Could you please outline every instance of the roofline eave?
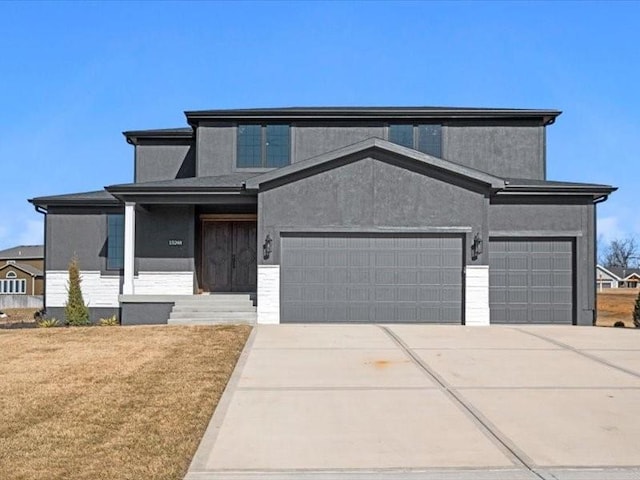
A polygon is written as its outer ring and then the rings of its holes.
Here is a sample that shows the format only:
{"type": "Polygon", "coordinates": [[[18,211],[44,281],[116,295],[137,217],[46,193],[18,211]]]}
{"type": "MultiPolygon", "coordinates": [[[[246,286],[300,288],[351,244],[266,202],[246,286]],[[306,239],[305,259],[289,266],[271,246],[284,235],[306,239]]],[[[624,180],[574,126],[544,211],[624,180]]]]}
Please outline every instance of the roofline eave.
{"type": "Polygon", "coordinates": [[[532,119],[539,118],[544,125],[552,124],[562,112],[558,110],[546,109],[494,109],[472,108],[422,107],[364,107],[360,108],[352,107],[294,107],[290,108],[234,109],[185,111],[188,125],[195,126],[201,121],[274,120],[305,120],[314,119],[337,120],[392,120],[415,119],[451,119],[455,120],[476,119],[532,119]]]}

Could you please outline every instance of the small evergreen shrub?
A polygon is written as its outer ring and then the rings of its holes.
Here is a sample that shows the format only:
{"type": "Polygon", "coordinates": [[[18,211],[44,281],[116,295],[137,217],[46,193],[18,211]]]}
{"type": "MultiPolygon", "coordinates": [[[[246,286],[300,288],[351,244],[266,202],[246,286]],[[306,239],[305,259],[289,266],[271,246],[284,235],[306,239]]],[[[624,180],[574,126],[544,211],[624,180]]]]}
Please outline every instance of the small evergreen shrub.
{"type": "Polygon", "coordinates": [[[119,325],[116,315],[113,315],[113,316],[105,318],[101,318],[99,321],[99,325],[102,326],[115,326],[119,325]]]}
{"type": "Polygon", "coordinates": [[[632,316],[635,327],[638,328],[640,327],[640,293],[639,293],[636,299],[632,316]]]}
{"type": "Polygon", "coordinates": [[[68,293],[68,299],[65,308],[65,315],[67,324],[74,326],[90,325],[88,307],[85,305],[81,289],[81,280],[79,272],[78,258],[74,255],[69,264],[68,270],[69,276],[67,289],[68,293]]]}
{"type": "Polygon", "coordinates": [[[59,321],[55,318],[43,318],[37,322],[37,327],[40,328],[50,328],[59,326],[59,321]]]}

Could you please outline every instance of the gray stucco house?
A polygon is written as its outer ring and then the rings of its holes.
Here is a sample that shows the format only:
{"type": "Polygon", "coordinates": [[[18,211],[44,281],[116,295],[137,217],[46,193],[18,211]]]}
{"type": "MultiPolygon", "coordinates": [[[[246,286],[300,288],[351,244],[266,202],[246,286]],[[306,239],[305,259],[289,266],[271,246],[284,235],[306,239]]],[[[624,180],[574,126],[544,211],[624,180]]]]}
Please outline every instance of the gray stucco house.
{"type": "Polygon", "coordinates": [[[34,198],[30,200],[46,218],[46,308],[51,315],[63,316],[67,264],[75,251],[82,269],[84,295],[94,317],[118,314],[123,324],[160,323],[192,317],[204,318],[202,305],[233,319],[234,298],[252,299],[240,308],[261,323],[312,322],[425,322],[482,325],[493,323],[551,323],[591,325],[595,318],[595,206],[616,189],[606,185],[551,181],[546,178],[546,129],[562,112],[549,110],[406,107],[363,108],[329,107],[186,111],[187,128],[123,132],[134,149],[134,183],[109,186],[100,191],[34,198]],[[203,298],[198,314],[182,314],[203,298]]]}

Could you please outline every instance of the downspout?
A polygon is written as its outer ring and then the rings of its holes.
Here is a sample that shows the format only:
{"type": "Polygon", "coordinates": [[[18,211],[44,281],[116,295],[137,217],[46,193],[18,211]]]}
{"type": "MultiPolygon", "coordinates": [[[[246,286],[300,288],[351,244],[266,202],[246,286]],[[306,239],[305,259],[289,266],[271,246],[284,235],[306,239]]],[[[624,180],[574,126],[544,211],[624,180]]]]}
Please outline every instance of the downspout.
{"type": "MultiPolygon", "coordinates": [[[[43,264],[43,274],[42,297],[43,297],[42,310],[46,311],[46,290],[47,286],[46,275],[47,270],[46,266],[47,238],[47,210],[39,205],[33,204],[36,212],[44,215],[44,245],[43,249],[44,253],[43,264]]],[[[35,295],[35,282],[33,286],[32,294],[35,295]]]]}

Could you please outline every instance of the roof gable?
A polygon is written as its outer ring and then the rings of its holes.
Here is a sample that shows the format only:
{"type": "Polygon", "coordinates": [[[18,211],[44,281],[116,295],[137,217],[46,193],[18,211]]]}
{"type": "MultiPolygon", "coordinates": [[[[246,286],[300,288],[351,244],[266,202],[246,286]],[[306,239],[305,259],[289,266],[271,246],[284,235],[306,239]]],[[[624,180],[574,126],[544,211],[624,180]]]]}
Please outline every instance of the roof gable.
{"type": "Polygon", "coordinates": [[[596,269],[601,273],[598,276],[598,278],[602,278],[602,273],[609,278],[618,281],[622,279],[616,274],[612,272],[604,267],[600,265],[596,265],[596,269]]]}
{"type": "Polygon", "coordinates": [[[4,265],[0,266],[0,272],[8,268],[14,268],[28,274],[33,277],[43,276],[43,272],[39,269],[30,265],[21,263],[7,263],[4,265]]]}
{"type": "Polygon", "coordinates": [[[294,163],[270,172],[247,179],[246,184],[247,190],[259,190],[269,185],[284,184],[304,178],[353,162],[369,157],[373,157],[379,160],[394,164],[401,167],[418,171],[424,174],[431,172],[455,176],[470,182],[481,185],[486,188],[497,189],[504,188],[504,181],[497,177],[439,158],[377,138],[373,138],[306,160],[294,163]]]}

